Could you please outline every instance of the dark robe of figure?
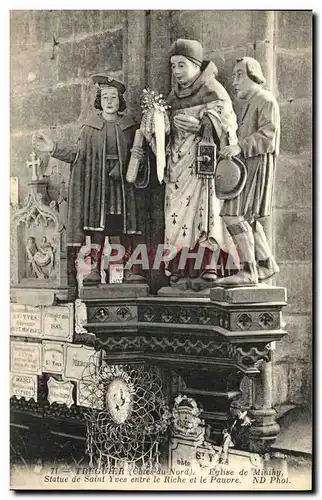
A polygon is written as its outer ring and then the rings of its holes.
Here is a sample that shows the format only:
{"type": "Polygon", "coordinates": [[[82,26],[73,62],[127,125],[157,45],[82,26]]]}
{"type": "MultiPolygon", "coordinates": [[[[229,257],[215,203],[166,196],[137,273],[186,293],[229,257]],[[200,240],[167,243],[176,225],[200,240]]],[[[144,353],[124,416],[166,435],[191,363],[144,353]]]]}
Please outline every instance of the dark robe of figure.
{"type": "Polygon", "coordinates": [[[86,120],[81,130],[78,144],[72,147],[57,143],[52,156],[60,160],[71,163],[71,171],[69,187],[69,198],[67,240],[67,246],[82,246],[84,242],[84,235],[90,235],[95,238],[96,235],[109,236],[132,235],[141,234],[135,190],[135,186],[126,182],[125,178],[131,149],[136,128],[134,121],[126,116],[120,116],[116,122],[107,122],[99,114],[95,113],[86,120]]]}

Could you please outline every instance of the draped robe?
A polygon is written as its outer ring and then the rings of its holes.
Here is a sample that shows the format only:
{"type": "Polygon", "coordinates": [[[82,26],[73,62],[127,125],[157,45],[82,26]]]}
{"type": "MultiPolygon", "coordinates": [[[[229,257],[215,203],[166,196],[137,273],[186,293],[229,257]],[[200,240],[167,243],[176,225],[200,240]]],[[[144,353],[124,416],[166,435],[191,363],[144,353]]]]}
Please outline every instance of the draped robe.
{"type": "Polygon", "coordinates": [[[177,85],[168,97],[167,102],[171,107],[170,121],[171,129],[169,149],[170,153],[168,157],[165,178],[166,187],[165,192],[165,244],[175,246],[178,253],[186,246],[191,250],[201,245],[212,251],[219,249],[232,254],[238,262],[233,242],[220,215],[222,203],[216,196],[215,191],[214,179],[199,178],[196,173],[196,161],[198,145],[201,139],[197,133],[183,132],[177,129],[173,121],[174,116],[183,113],[200,119],[206,113],[212,121],[221,145],[237,143],[236,132],[237,124],[230,97],[224,88],[215,78],[216,69],[212,61],[203,63],[199,77],[187,88],[182,89],[177,85]]]}
{"type": "Polygon", "coordinates": [[[251,223],[262,217],[270,216],[271,212],[276,169],[276,160],[279,153],[280,133],[280,117],[278,104],[271,92],[259,87],[247,99],[241,100],[236,105],[238,124],[238,143],[241,149],[243,160],[247,167],[247,180],[244,188],[238,196],[230,200],[226,200],[222,208],[222,215],[243,216],[251,223]]]}

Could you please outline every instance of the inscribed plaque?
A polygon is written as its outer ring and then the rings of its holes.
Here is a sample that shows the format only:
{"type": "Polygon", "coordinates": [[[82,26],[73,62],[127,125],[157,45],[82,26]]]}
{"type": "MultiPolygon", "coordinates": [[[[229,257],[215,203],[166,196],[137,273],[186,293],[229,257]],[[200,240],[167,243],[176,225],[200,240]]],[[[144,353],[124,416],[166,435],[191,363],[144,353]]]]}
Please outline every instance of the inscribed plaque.
{"type": "Polygon", "coordinates": [[[19,373],[28,373],[38,375],[42,374],[41,351],[41,344],[39,343],[38,343],[11,341],[11,371],[19,373]]]}
{"type": "Polygon", "coordinates": [[[47,306],[43,308],[42,335],[43,338],[47,339],[51,339],[67,341],[72,341],[73,337],[73,304],[66,304],[68,305],[52,306],[47,306]]]}
{"type": "Polygon", "coordinates": [[[17,304],[11,304],[11,336],[18,336],[36,338],[41,338],[41,309],[37,307],[30,306],[17,304]]]}
{"type": "Polygon", "coordinates": [[[210,443],[205,440],[202,444],[190,439],[178,438],[172,438],[170,445],[170,467],[178,470],[185,471],[194,470],[197,474],[212,471],[218,468],[222,470],[232,468],[236,470],[243,468],[250,470],[253,467],[261,467],[262,463],[260,455],[253,453],[229,448],[227,462],[223,458],[224,451],[223,446],[218,446],[210,443]]]}
{"type": "Polygon", "coordinates": [[[33,398],[35,402],[37,402],[37,398],[38,380],[36,375],[27,375],[15,373],[11,373],[11,384],[10,397],[16,396],[19,400],[23,396],[27,401],[33,398]]]}
{"type": "Polygon", "coordinates": [[[89,347],[81,345],[67,344],[66,347],[66,355],[65,374],[65,378],[76,381],[81,380],[85,372],[87,374],[89,369],[89,365],[92,364],[94,369],[97,363],[98,355],[94,348],[89,347]]]}
{"type": "Polygon", "coordinates": [[[65,355],[65,348],[63,343],[53,342],[47,341],[43,341],[42,344],[43,349],[42,354],[42,368],[43,372],[52,373],[63,374],[65,355]]]}
{"type": "Polygon", "coordinates": [[[48,400],[50,404],[55,402],[59,404],[65,404],[68,408],[74,403],[72,395],[73,388],[73,384],[69,381],[58,381],[51,377],[47,382],[48,388],[48,400]]]}
{"type": "Polygon", "coordinates": [[[109,283],[112,284],[119,284],[123,282],[124,276],[124,268],[123,264],[114,263],[110,263],[109,266],[109,283]]]}

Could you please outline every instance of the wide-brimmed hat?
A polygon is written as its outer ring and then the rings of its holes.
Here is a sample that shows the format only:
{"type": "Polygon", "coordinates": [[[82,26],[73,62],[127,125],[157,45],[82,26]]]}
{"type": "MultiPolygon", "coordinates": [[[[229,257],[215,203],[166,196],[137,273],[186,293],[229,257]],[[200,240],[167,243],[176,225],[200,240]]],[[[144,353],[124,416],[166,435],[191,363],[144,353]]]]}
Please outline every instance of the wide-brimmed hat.
{"type": "Polygon", "coordinates": [[[247,178],[247,170],[245,165],[242,160],[237,157],[233,157],[229,159],[224,158],[219,160],[216,167],[215,176],[215,189],[217,198],[221,200],[227,200],[232,199],[239,195],[245,185],[247,178]]]}

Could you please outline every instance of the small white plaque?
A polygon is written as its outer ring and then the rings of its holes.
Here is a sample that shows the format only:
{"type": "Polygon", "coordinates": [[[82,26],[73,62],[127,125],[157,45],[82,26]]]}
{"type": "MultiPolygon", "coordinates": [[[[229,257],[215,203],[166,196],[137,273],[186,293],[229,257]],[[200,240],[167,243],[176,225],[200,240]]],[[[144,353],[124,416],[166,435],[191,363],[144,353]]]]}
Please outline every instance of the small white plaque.
{"type": "Polygon", "coordinates": [[[73,384],[69,381],[58,381],[51,377],[50,378],[47,383],[48,387],[48,400],[50,404],[55,402],[59,404],[65,404],[68,408],[74,403],[72,395],[73,388],[73,384]]]}
{"type": "Polygon", "coordinates": [[[63,373],[65,357],[65,348],[63,343],[53,342],[47,341],[43,341],[42,344],[43,351],[42,354],[42,371],[48,373],[52,373],[61,374],[63,373]]]}
{"type": "Polygon", "coordinates": [[[123,283],[124,273],[124,267],[122,263],[110,263],[109,266],[109,283],[112,284],[116,284],[123,283]]]}
{"type": "Polygon", "coordinates": [[[90,363],[93,364],[93,368],[95,371],[95,366],[97,365],[98,355],[94,348],[89,347],[81,345],[70,344],[66,344],[66,355],[65,374],[65,378],[70,380],[77,381],[81,380],[84,374],[88,375],[89,365],[90,363]]]}
{"type": "Polygon", "coordinates": [[[71,342],[73,339],[73,323],[74,319],[73,308],[73,304],[66,304],[68,305],[52,306],[45,306],[43,309],[42,334],[42,338],[56,340],[67,341],[71,342]]]}
{"type": "Polygon", "coordinates": [[[41,338],[41,309],[37,307],[34,307],[26,305],[15,304],[11,304],[11,335],[16,336],[36,338],[41,338]]]}
{"type": "Polygon", "coordinates": [[[28,375],[15,373],[11,373],[11,386],[10,397],[16,396],[19,400],[23,396],[27,401],[33,398],[35,402],[37,402],[37,398],[38,380],[36,375],[28,375]]]}
{"type": "Polygon", "coordinates": [[[40,375],[42,372],[41,354],[42,354],[41,344],[39,343],[38,343],[11,341],[11,371],[19,373],[27,373],[31,374],[40,375]]]}

